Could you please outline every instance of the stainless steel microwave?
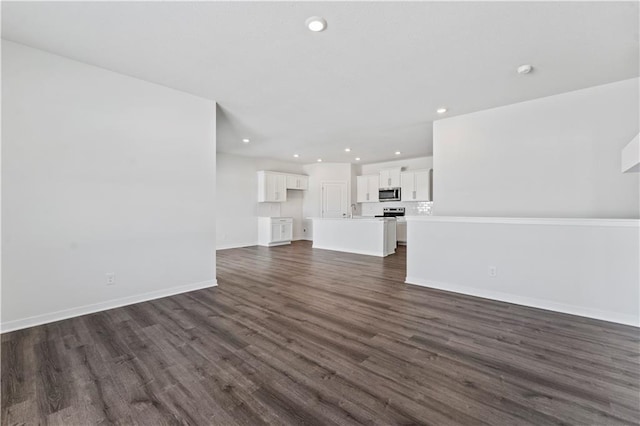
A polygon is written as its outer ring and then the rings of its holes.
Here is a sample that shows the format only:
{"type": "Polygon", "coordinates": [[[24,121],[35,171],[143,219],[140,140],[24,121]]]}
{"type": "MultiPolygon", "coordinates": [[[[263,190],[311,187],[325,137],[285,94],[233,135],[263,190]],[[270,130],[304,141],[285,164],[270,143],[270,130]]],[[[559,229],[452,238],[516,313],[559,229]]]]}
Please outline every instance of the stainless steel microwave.
{"type": "Polygon", "coordinates": [[[379,189],[379,201],[383,202],[386,201],[401,201],[401,189],[399,188],[388,188],[384,189],[379,189]]]}

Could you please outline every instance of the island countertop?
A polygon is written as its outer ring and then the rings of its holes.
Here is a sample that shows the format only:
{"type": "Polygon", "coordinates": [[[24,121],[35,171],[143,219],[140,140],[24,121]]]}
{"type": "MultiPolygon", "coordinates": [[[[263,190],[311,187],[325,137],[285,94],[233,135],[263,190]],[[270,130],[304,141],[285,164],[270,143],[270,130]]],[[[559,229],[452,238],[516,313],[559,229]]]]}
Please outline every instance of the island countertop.
{"type": "Polygon", "coordinates": [[[395,218],[389,217],[384,217],[362,216],[358,216],[351,218],[348,217],[344,218],[330,218],[310,217],[306,218],[309,220],[334,221],[354,221],[352,222],[373,221],[377,222],[384,221],[395,221],[395,218]]]}

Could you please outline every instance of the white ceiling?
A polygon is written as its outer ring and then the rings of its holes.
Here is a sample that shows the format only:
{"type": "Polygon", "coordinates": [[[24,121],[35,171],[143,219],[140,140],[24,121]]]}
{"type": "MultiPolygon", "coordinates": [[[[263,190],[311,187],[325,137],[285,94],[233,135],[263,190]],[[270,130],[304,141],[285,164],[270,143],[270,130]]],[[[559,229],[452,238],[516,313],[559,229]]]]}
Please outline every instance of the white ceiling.
{"type": "Polygon", "coordinates": [[[638,2],[469,2],[271,2],[3,2],[2,7],[2,34],[4,38],[218,101],[219,105],[218,151],[291,160],[296,152],[304,164],[321,157],[326,161],[350,162],[358,155],[364,163],[431,154],[432,148],[432,121],[438,118],[435,109],[447,105],[451,116],[638,76],[638,2]],[[306,17],[320,15],[328,21],[328,30],[312,34],[304,25],[306,17]],[[516,75],[515,68],[522,63],[534,64],[535,72],[525,76],[516,75]],[[245,137],[252,139],[248,145],[240,141],[245,137]]]}

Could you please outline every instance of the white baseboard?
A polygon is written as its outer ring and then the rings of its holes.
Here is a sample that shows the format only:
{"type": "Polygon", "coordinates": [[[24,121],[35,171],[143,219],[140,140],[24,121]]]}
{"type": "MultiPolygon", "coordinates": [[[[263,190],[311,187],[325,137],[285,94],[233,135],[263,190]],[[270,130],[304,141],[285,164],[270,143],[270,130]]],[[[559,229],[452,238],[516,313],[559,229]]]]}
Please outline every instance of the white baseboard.
{"type": "Polygon", "coordinates": [[[217,286],[217,279],[179,286],[117,299],[67,309],[63,310],[5,322],[0,324],[0,333],[4,333],[35,326],[93,313],[106,310],[165,297],[206,288],[217,286]]]}
{"type": "Polygon", "coordinates": [[[257,246],[259,242],[255,241],[254,242],[238,243],[224,244],[220,246],[216,247],[216,250],[223,250],[236,248],[240,248],[253,246],[257,246]]]}
{"type": "Polygon", "coordinates": [[[405,283],[447,291],[483,298],[552,311],[584,317],[601,320],[638,327],[640,327],[640,319],[636,316],[618,313],[619,312],[604,311],[591,308],[572,305],[541,299],[527,297],[506,293],[453,284],[446,283],[412,277],[406,277],[405,283]]]}

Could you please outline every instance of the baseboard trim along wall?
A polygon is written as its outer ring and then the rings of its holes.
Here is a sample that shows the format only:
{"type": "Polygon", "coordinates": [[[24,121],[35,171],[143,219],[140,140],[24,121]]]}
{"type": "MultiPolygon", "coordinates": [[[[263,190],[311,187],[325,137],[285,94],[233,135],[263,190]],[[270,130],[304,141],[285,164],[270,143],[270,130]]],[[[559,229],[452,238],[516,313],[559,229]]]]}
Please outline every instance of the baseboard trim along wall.
{"type": "MultiPolygon", "coordinates": [[[[257,240],[253,242],[241,243],[235,243],[226,245],[222,245],[217,247],[216,250],[224,250],[238,248],[250,247],[259,245],[259,242],[257,240]]],[[[298,238],[300,239],[294,239],[290,240],[293,242],[298,241],[307,241],[307,240],[303,238],[298,238]]]]}
{"type": "Polygon", "coordinates": [[[344,252],[357,254],[364,255],[380,257],[384,257],[384,253],[375,251],[352,249],[346,250],[342,247],[320,246],[314,244],[312,247],[313,249],[330,250],[328,251],[344,252]]]}
{"type": "Polygon", "coordinates": [[[223,244],[223,245],[216,247],[216,250],[224,250],[238,248],[242,248],[246,247],[257,246],[258,242],[256,241],[254,242],[238,243],[234,243],[226,245],[223,244]]]}
{"type": "Polygon", "coordinates": [[[407,263],[406,282],[454,292],[638,327],[640,322],[640,221],[633,219],[531,219],[434,217],[429,219],[407,219],[407,263]]]}
{"type": "Polygon", "coordinates": [[[419,279],[414,277],[406,277],[405,283],[430,288],[487,299],[556,312],[600,320],[633,326],[640,327],[637,317],[611,312],[554,302],[549,300],[545,300],[521,296],[460,285],[419,279]]]}
{"type": "Polygon", "coordinates": [[[160,290],[141,294],[73,308],[11,321],[0,324],[0,332],[4,333],[67,319],[134,304],[179,294],[188,292],[217,286],[217,280],[209,280],[207,281],[199,282],[160,290]]]}

